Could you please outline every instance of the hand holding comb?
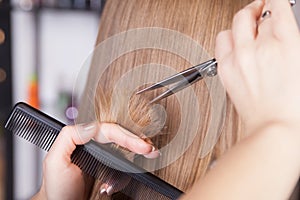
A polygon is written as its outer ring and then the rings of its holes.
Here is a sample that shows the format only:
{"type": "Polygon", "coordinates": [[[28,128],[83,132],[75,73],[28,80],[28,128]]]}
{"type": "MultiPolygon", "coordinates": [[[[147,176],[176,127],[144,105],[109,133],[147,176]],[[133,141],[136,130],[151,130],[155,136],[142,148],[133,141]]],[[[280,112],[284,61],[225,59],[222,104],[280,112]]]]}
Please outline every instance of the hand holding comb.
{"type": "MultiPolygon", "coordinates": [[[[100,144],[92,140],[84,145],[78,145],[73,153],[71,157],[72,163],[76,164],[83,172],[97,179],[101,179],[111,177],[115,177],[116,182],[119,177],[129,176],[130,181],[126,187],[120,191],[122,193],[133,199],[177,199],[182,193],[181,191],[164,181],[124,158],[123,156],[114,151],[106,145],[100,144]],[[139,195],[137,198],[135,192],[136,188],[142,188],[142,191],[139,191],[139,195]]],[[[34,108],[24,103],[17,103],[13,109],[7,121],[5,126],[8,130],[47,151],[49,150],[57,137],[60,131],[65,125],[57,120],[34,108]]]]}

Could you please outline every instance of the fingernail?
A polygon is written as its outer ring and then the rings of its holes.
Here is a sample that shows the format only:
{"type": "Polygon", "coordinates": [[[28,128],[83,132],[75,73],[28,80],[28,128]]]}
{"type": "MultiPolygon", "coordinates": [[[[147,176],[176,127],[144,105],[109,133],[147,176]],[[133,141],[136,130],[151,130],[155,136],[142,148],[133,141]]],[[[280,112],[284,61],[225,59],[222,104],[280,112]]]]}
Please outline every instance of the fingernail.
{"type": "Polygon", "coordinates": [[[161,156],[161,152],[154,146],[153,145],[153,141],[152,143],[151,139],[146,137],[147,138],[142,138],[145,142],[151,145],[152,145],[152,149],[150,153],[146,154],[144,154],[144,158],[145,157],[149,159],[153,159],[158,157],[161,156]]]}
{"type": "Polygon", "coordinates": [[[79,131],[79,135],[81,139],[84,143],[89,141],[95,134],[97,130],[97,122],[91,122],[93,123],[81,124],[79,125],[80,129],[77,131],[79,131]]]}
{"type": "Polygon", "coordinates": [[[108,187],[106,191],[107,195],[109,195],[109,196],[113,194],[113,187],[112,186],[108,186],[108,187]]]}
{"type": "Polygon", "coordinates": [[[102,195],[107,195],[109,196],[113,194],[113,187],[110,185],[106,183],[104,183],[100,186],[99,190],[99,194],[102,195]]]}
{"type": "Polygon", "coordinates": [[[152,147],[152,151],[148,154],[144,154],[144,158],[145,157],[149,159],[153,159],[158,157],[161,156],[161,152],[153,146],[152,147]]]}
{"type": "Polygon", "coordinates": [[[100,195],[101,194],[105,194],[107,189],[106,184],[102,184],[99,190],[100,195]]]}
{"type": "MultiPolygon", "coordinates": [[[[153,143],[150,138],[146,138],[148,137],[144,138],[141,138],[147,143],[153,145],[153,143]]],[[[153,148],[155,148],[154,145],[153,148]]]]}

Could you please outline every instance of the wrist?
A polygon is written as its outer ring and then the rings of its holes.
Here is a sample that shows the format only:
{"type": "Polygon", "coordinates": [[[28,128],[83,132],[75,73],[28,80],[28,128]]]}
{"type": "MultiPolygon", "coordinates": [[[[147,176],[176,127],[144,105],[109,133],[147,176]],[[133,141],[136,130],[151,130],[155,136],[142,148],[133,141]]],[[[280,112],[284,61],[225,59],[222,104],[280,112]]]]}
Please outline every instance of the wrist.
{"type": "Polygon", "coordinates": [[[267,145],[272,146],[276,146],[277,153],[285,153],[287,157],[291,157],[295,162],[296,160],[300,169],[300,126],[294,123],[289,123],[281,121],[281,122],[277,121],[279,122],[274,122],[266,123],[254,129],[253,128],[249,134],[259,138],[264,142],[265,142],[266,147],[267,145]]]}
{"type": "Polygon", "coordinates": [[[273,129],[278,130],[276,129],[280,130],[286,134],[287,134],[291,135],[287,137],[296,137],[300,138],[300,123],[298,122],[291,122],[291,120],[275,119],[267,121],[260,120],[258,123],[258,120],[253,123],[254,122],[250,123],[246,121],[245,125],[245,129],[248,136],[249,135],[266,130],[273,129]]]}

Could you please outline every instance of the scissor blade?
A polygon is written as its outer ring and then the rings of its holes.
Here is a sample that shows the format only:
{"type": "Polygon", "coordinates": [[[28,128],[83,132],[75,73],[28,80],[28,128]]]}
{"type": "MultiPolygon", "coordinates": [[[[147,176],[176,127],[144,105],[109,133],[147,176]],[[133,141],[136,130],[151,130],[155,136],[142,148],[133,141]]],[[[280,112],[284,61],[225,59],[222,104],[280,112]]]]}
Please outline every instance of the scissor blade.
{"type": "Polygon", "coordinates": [[[183,80],[186,80],[189,75],[196,73],[199,75],[199,70],[193,66],[193,67],[187,69],[183,71],[169,77],[163,80],[141,90],[136,93],[137,94],[143,93],[143,92],[152,90],[166,86],[174,83],[179,82],[183,80]]]}
{"type": "Polygon", "coordinates": [[[198,65],[191,67],[185,70],[180,72],[165,79],[141,90],[136,93],[136,94],[140,94],[147,91],[152,90],[159,88],[187,79],[187,77],[191,75],[192,74],[197,73],[199,77],[200,76],[203,76],[203,72],[208,68],[217,63],[216,59],[212,59],[198,65]]]}
{"type": "Polygon", "coordinates": [[[193,72],[195,73],[191,74],[183,79],[174,86],[171,88],[167,90],[163,93],[156,97],[148,103],[150,104],[154,103],[173,94],[174,94],[179,91],[189,86],[194,83],[203,78],[198,72],[193,72]]]}

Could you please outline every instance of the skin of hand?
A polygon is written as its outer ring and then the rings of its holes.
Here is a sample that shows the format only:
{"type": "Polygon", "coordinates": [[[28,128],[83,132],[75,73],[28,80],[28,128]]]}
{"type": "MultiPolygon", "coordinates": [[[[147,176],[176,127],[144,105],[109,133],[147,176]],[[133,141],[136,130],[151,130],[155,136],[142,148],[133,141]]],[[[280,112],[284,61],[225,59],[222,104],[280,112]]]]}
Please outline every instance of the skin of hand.
{"type": "Polygon", "coordinates": [[[46,157],[43,163],[43,182],[40,191],[31,199],[40,199],[55,200],[59,199],[82,200],[86,195],[84,176],[81,170],[71,162],[71,155],[77,145],[85,144],[93,138],[95,140],[100,143],[108,143],[113,142],[122,146],[137,154],[142,154],[148,158],[154,158],[160,155],[158,150],[157,150],[150,144],[116,124],[108,123],[102,123],[95,122],[84,125],[68,126],[64,127],[53,144],[46,157]]]}
{"type": "Polygon", "coordinates": [[[300,36],[298,27],[290,5],[287,0],[257,0],[252,3],[236,14],[233,20],[232,29],[227,31],[222,32],[218,35],[216,43],[215,55],[219,66],[218,71],[223,84],[227,91],[238,112],[243,119],[250,133],[266,124],[275,123],[284,123],[290,125],[299,126],[300,116],[300,81],[299,77],[300,71],[300,36]],[[271,16],[262,20],[261,17],[266,10],[271,10],[271,16]]]}
{"type": "MultiPolygon", "coordinates": [[[[299,30],[287,0],[256,0],[242,10],[235,16],[231,30],[220,33],[217,39],[216,52],[219,68],[219,75],[238,112],[242,117],[247,126],[247,130],[255,133],[227,153],[208,174],[204,179],[197,183],[187,195],[182,198],[189,199],[238,199],[283,199],[287,197],[288,193],[299,177],[300,163],[299,159],[300,145],[298,121],[300,120],[300,96],[296,93],[300,88],[300,68],[299,57],[300,47],[299,30]],[[261,15],[266,9],[272,12],[271,17],[264,20],[257,25],[261,15]],[[297,137],[284,137],[283,133],[297,133],[297,137]],[[257,163],[262,163],[262,166],[257,166],[257,163]]],[[[75,144],[81,144],[88,141],[99,131],[90,131],[95,134],[79,136],[73,127],[66,127],[62,132],[49,152],[44,163],[44,177],[41,190],[34,198],[41,199],[45,198],[50,199],[82,199],[84,192],[84,181],[80,169],[71,163],[70,156],[75,148],[75,144]]],[[[127,139],[129,132],[124,135],[124,130],[120,132],[120,138],[110,138],[115,134],[110,134],[114,129],[105,125],[103,134],[99,134],[98,139],[105,143],[111,141],[122,145],[141,154],[150,153],[152,149],[151,145],[142,147],[144,141],[135,138],[127,139]],[[137,151],[137,148],[129,148],[134,144],[142,148],[137,151]]]]}
{"type": "Polygon", "coordinates": [[[300,80],[299,76],[300,70],[300,40],[299,30],[290,6],[287,0],[255,0],[235,15],[231,30],[222,32],[218,35],[216,43],[216,53],[219,75],[224,85],[239,114],[243,119],[246,125],[246,131],[250,134],[227,152],[207,174],[204,178],[198,181],[193,187],[182,199],[204,199],[213,200],[224,199],[263,200],[267,199],[278,200],[288,199],[300,176],[300,129],[299,125],[300,119],[300,80]],[[261,21],[261,15],[267,10],[271,11],[271,16],[261,21]]]}

